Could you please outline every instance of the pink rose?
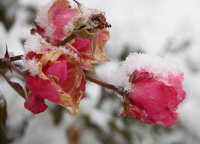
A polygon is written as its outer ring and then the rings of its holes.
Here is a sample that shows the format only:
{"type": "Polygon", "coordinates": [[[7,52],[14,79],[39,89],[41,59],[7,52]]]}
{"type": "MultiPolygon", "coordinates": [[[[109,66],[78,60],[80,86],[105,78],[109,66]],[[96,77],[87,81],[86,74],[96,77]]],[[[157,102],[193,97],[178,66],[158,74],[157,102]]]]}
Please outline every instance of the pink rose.
{"type": "MultiPolygon", "coordinates": [[[[74,24],[77,19],[76,16],[77,16],[81,13],[79,9],[73,8],[72,8],[67,0],[57,0],[52,4],[50,3],[51,6],[46,5],[45,7],[41,9],[40,13],[35,22],[37,28],[37,32],[44,38],[53,45],[55,46],[60,43],[63,39],[71,35],[74,28],[74,24]],[[45,11],[47,6],[51,8],[49,8],[47,12],[45,11]],[[47,13],[46,15],[44,14],[47,13]]],[[[85,69],[91,71],[95,76],[95,64],[101,63],[102,62],[106,62],[111,61],[106,57],[105,52],[105,50],[104,50],[106,42],[109,40],[110,36],[109,31],[105,29],[104,29],[99,32],[97,44],[94,56],[94,60],[93,58],[91,50],[91,44],[92,38],[86,39],[84,39],[77,37],[65,46],[65,48],[77,53],[78,56],[83,59],[82,67],[85,69]]]]}
{"type": "Polygon", "coordinates": [[[179,69],[176,63],[166,60],[154,55],[150,54],[142,54],[134,53],[129,55],[126,59],[121,65],[121,66],[113,75],[110,80],[112,84],[119,88],[119,90],[124,90],[125,94],[123,98],[125,105],[121,111],[120,116],[127,116],[129,115],[145,123],[150,124],[156,124],[164,126],[171,126],[175,124],[178,119],[178,113],[175,111],[178,109],[178,105],[185,99],[186,95],[185,91],[183,90],[182,81],[184,80],[183,74],[179,69]]]}
{"type": "MultiPolygon", "coordinates": [[[[178,105],[185,99],[186,93],[182,89],[183,74],[176,76],[169,76],[169,80],[167,84],[153,77],[147,72],[143,72],[135,71],[133,75],[131,83],[134,85],[132,89],[132,92],[129,93],[128,98],[129,101],[126,108],[127,108],[128,113],[133,117],[139,120],[148,124],[153,124],[153,123],[164,126],[171,126],[175,124],[178,119],[178,113],[175,111],[178,109],[178,105]]],[[[121,115],[126,115],[123,111],[121,115]]]]}
{"type": "MultiPolygon", "coordinates": [[[[26,84],[27,88],[29,89],[28,96],[27,100],[24,105],[27,109],[34,113],[39,113],[45,111],[47,107],[44,102],[44,99],[46,99],[67,108],[68,111],[73,115],[77,115],[79,107],[80,100],[86,95],[84,94],[86,81],[84,73],[80,65],[80,59],[76,59],[72,54],[65,53],[60,49],[56,49],[52,50],[51,48],[47,48],[45,52],[44,51],[30,52],[26,55],[26,61],[34,61],[38,62],[38,68],[37,66],[38,74],[32,74],[34,70],[28,69],[30,73],[27,79],[26,84]]],[[[45,43],[43,43],[43,48],[45,43]]]]}

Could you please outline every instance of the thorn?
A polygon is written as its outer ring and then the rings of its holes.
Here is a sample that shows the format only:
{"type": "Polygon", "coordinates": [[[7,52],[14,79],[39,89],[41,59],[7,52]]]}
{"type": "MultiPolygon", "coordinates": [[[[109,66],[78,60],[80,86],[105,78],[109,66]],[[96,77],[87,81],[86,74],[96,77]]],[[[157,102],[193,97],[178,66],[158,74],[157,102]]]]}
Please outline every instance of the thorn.
{"type": "Polygon", "coordinates": [[[6,49],[5,58],[9,58],[8,49],[7,43],[6,45],[6,49]]]}

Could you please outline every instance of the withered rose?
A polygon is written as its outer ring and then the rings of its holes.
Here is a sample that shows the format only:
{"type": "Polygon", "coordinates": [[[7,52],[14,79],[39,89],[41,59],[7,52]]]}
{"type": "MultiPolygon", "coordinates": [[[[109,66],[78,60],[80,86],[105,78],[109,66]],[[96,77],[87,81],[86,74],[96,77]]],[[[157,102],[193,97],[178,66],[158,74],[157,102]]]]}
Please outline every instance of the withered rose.
{"type": "MultiPolygon", "coordinates": [[[[35,21],[36,26],[37,28],[37,32],[44,38],[53,45],[55,46],[61,42],[63,40],[72,34],[72,33],[76,27],[76,21],[82,17],[88,17],[83,14],[82,14],[78,8],[72,8],[67,0],[55,0],[55,2],[54,3],[50,3],[43,8],[41,9],[40,13],[35,21]],[[49,7],[48,11],[44,11],[48,8],[46,7],[49,7]]],[[[77,53],[78,56],[83,59],[82,67],[85,69],[91,71],[95,76],[95,64],[99,64],[98,63],[110,61],[107,57],[106,57],[104,48],[106,43],[110,37],[109,32],[107,29],[103,29],[99,31],[99,33],[97,43],[94,55],[94,57],[93,57],[91,49],[91,45],[92,37],[87,39],[83,39],[78,37],[74,38],[71,42],[63,46],[65,47],[65,48],[77,53]]],[[[87,15],[91,14],[89,13],[90,14],[85,14],[87,15]]]]}
{"type": "MultiPolygon", "coordinates": [[[[79,105],[80,101],[84,96],[85,86],[86,81],[85,76],[80,64],[80,59],[71,54],[64,52],[60,48],[53,49],[54,47],[44,42],[40,41],[41,47],[44,50],[32,52],[34,51],[28,52],[25,58],[28,63],[34,61],[38,62],[38,74],[32,74],[31,68],[27,69],[30,73],[27,79],[26,84],[27,88],[29,89],[27,101],[25,103],[25,107],[34,113],[39,113],[46,110],[47,106],[44,103],[44,99],[46,99],[67,108],[68,111],[73,115],[77,115],[79,109],[79,105]]],[[[31,38],[37,38],[37,36],[31,38]]]]}

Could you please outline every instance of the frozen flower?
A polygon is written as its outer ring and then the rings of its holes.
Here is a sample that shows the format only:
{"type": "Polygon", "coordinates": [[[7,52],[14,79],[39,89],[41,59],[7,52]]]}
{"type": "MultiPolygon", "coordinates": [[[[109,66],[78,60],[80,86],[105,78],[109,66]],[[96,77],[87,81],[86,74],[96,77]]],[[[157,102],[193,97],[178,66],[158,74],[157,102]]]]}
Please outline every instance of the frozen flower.
{"type": "Polygon", "coordinates": [[[29,75],[26,82],[26,85],[28,89],[28,96],[27,100],[24,105],[27,109],[34,113],[39,113],[44,111],[47,107],[44,102],[44,98],[48,100],[55,103],[67,108],[68,111],[73,115],[77,115],[79,109],[79,105],[80,101],[84,96],[85,87],[86,79],[80,64],[80,59],[78,59],[73,55],[69,53],[65,52],[61,49],[57,47],[52,46],[46,42],[41,39],[39,39],[32,44],[31,44],[31,40],[34,36],[25,44],[25,48],[29,49],[29,45],[35,45],[39,46],[35,50],[31,49],[32,51],[27,50],[24,62],[28,61],[30,62],[25,65],[27,70],[29,71],[29,75]],[[33,63],[37,63],[37,66],[31,67],[31,60],[33,63]]]}
{"type": "Polygon", "coordinates": [[[171,126],[175,124],[178,119],[178,113],[175,111],[178,109],[178,105],[185,99],[186,94],[183,89],[182,82],[184,80],[182,72],[178,68],[176,64],[166,60],[154,55],[148,54],[141,54],[135,53],[128,56],[126,60],[122,63],[121,67],[114,73],[111,79],[111,83],[120,89],[125,91],[124,99],[125,105],[124,110],[123,108],[119,116],[125,116],[129,115],[139,120],[148,124],[156,124],[164,126],[171,126]]]}
{"type": "Polygon", "coordinates": [[[95,76],[95,64],[110,61],[106,56],[104,48],[106,43],[110,37],[109,32],[106,28],[108,24],[105,19],[104,13],[94,9],[90,9],[83,7],[80,10],[76,8],[72,8],[67,0],[56,0],[53,2],[49,3],[41,9],[40,13],[35,21],[36,26],[38,30],[32,30],[32,33],[38,32],[39,34],[54,46],[58,45],[62,41],[73,33],[77,35],[85,37],[87,35],[85,39],[78,37],[75,38],[67,44],[63,46],[67,49],[76,53],[82,59],[83,63],[82,67],[87,70],[91,71],[95,76]],[[93,35],[99,31],[99,33],[97,37],[97,41],[95,50],[93,55],[91,46],[93,35]]]}

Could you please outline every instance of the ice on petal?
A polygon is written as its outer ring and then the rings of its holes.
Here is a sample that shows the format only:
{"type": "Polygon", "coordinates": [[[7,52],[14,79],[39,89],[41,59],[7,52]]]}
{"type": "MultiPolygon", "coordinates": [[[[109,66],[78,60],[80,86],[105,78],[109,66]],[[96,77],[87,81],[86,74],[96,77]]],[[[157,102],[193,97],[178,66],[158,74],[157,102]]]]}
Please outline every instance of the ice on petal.
{"type": "Polygon", "coordinates": [[[149,72],[150,75],[160,81],[168,83],[167,82],[167,80],[170,75],[178,76],[178,75],[182,73],[178,67],[178,64],[168,60],[162,58],[153,54],[133,53],[129,55],[124,62],[122,62],[120,67],[119,68],[119,69],[114,72],[113,73],[109,81],[110,83],[114,85],[121,90],[127,91],[131,91],[132,84],[129,81],[130,77],[136,69],[137,70],[143,72],[149,72]]]}
{"type": "Polygon", "coordinates": [[[52,5],[53,5],[54,1],[55,0],[51,0],[53,1],[49,2],[40,8],[40,11],[35,21],[40,27],[44,28],[44,29],[50,25],[50,23],[48,17],[48,12],[52,5]]]}
{"type": "Polygon", "coordinates": [[[39,42],[43,42],[46,40],[42,39],[42,37],[38,34],[34,34],[36,35],[32,35],[31,38],[30,38],[26,41],[24,46],[25,50],[25,54],[27,54],[29,52],[34,51],[32,52],[39,51],[40,51],[42,47],[41,43],[39,42]]]}
{"type": "Polygon", "coordinates": [[[24,63],[24,70],[28,70],[31,76],[35,76],[39,75],[38,65],[41,63],[34,58],[31,60],[25,60],[24,63]]]}
{"type": "Polygon", "coordinates": [[[53,24],[51,24],[49,20],[48,13],[49,10],[53,4],[55,0],[51,0],[53,1],[49,2],[45,5],[40,8],[40,11],[35,21],[41,28],[45,29],[45,36],[49,37],[51,42],[53,41],[54,36],[54,32],[56,28],[53,24]]]}

